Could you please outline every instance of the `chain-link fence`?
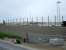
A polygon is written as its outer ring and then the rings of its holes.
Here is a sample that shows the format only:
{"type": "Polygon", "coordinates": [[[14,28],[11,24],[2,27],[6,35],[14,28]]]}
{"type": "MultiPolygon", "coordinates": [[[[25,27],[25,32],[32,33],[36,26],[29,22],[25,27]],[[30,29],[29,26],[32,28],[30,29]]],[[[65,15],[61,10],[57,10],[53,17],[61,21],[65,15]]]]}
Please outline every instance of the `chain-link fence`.
{"type": "Polygon", "coordinates": [[[62,22],[63,20],[64,22],[64,18],[65,17],[61,16],[59,21],[59,18],[57,16],[51,17],[50,16],[46,17],[42,16],[43,17],[14,17],[9,16],[5,17],[0,17],[0,23],[2,24],[6,23],[4,24],[8,24],[12,25],[10,24],[15,25],[13,24],[20,25],[33,25],[46,26],[61,26],[62,22]]]}

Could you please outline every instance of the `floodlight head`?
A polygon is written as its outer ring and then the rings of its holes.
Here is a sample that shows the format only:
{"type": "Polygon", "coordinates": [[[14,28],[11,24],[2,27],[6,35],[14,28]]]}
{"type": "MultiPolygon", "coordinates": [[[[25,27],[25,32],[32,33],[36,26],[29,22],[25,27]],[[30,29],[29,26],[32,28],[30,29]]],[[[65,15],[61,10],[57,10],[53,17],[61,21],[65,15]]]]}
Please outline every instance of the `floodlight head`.
{"type": "Polygon", "coordinates": [[[57,4],[61,4],[61,1],[57,1],[57,4]]]}

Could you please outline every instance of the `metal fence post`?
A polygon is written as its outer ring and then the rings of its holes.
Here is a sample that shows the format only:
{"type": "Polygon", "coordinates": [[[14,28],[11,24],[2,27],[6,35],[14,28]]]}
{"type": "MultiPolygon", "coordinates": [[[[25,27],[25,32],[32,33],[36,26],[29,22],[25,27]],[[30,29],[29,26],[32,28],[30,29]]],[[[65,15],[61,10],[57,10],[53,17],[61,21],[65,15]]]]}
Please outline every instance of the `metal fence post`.
{"type": "Polygon", "coordinates": [[[38,26],[38,17],[36,17],[36,23],[38,26]]]}
{"type": "Polygon", "coordinates": [[[62,15],[62,23],[64,21],[64,17],[62,15]]]}
{"type": "Polygon", "coordinates": [[[8,18],[8,25],[9,23],[9,16],[8,18]]]}
{"type": "Polygon", "coordinates": [[[14,17],[13,19],[13,25],[14,23],[14,17]]]}
{"type": "Polygon", "coordinates": [[[24,17],[23,19],[23,26],[24,24],[24,17]]]}
{"type": "Polygon", "coordinates": [[[33,16],[32,18],[32,26],[33,24],[33,16]]]}
{"type": "Polygon", "coordinates": [[[42,27],[43,25],[43,15],[42,17],[42,27]]]}
{"type": "Polygon", "coordinates": [[[28,24],[28,16],[27,18],[27,26],[28,24]]]}
{"type": "Polygon", "coordinates": [[[19,21],[21,25],[21,18],[19,18],[20,21],[19,21]]]}
{"type": "Polygon", "coordinates": [[[49,15],[48,17],[48,28],[49,26],[49,15]]]}
{"type": "Polygon", "coordinates": [[[17,22],[17,17],[16,19],[16,24],[17,22]]]}
{"type": "Polygon", "coordinates": [[[56,25],[56,15],[55,17],[55,27],[56,25]]]}

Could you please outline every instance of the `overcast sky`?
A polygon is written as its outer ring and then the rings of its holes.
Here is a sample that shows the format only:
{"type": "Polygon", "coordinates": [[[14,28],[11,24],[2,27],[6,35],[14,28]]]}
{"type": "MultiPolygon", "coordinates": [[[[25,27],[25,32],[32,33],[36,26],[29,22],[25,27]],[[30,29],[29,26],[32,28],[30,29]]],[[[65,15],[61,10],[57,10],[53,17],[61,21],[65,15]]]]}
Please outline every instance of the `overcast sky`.
{"type": "MultiPolygon", "coordinates": [[[[42,16],[47,17],[48,16],[52,16],[52,17],[57,15],[57,4],[56,3],[58,0],[0,0],[0,16],[10,16],[19,17],[17,16],[24,17],[28,17],[33,16],[35,19],[36,16],[41,17],[42,16]]],[[[62,3],[60,5],[61,12],[61,16],[64,16],[65,19],[66,15],[66,0],[59,0],[62,1],[62,3]]]]}

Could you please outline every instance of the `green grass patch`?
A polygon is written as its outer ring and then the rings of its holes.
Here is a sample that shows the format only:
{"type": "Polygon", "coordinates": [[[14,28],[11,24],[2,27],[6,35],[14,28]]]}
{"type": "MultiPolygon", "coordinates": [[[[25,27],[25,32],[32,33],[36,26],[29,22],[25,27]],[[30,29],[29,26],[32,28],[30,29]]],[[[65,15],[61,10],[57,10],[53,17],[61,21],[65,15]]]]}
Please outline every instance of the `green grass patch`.
{"type": "Polygon", "coordinates": [[[17,34],[8,32],[0,32],[0,38],[5,38],[6,37],[11,38],[22,39],[22,37],[17,34]]]}

